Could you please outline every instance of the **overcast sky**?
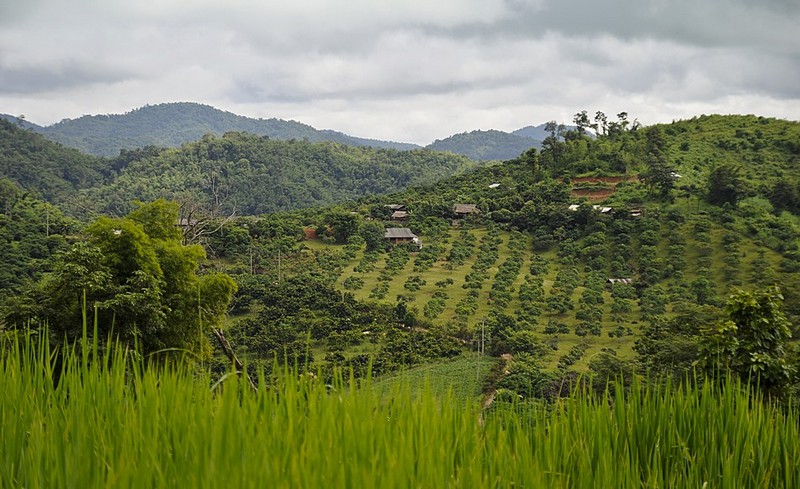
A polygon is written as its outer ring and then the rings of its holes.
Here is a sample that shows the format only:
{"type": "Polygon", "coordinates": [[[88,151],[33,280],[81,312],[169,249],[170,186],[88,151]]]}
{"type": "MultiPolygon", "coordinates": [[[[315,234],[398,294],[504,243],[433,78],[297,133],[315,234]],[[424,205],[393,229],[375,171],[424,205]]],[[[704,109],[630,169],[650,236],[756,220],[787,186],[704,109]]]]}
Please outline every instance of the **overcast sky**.
{"type": "Polygon", "coordinates": [[[251,117],[290,119],[359,136],[427,144],[455,133],[479,129],[511,130],[553,119],[568,123],[580,109],[615,114],[623,110],[647,125],[707,113],[746,113],[800,120],[800,0],[376,0],[0,0],[0,110],[43,125],[87,114],[123,113],[149,103],[195,101],[251,117]]]}

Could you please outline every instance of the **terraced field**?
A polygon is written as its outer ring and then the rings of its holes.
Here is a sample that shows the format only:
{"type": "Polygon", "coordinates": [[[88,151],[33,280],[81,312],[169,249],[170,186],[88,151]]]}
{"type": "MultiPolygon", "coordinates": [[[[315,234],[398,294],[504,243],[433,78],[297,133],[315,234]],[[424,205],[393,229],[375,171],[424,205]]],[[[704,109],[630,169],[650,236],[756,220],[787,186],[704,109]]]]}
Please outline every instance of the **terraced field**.
{"type": "MultiPolygon", "coordinates": [[[[701,213],[678,219],[679,211],[674,211],[627,224],[636,227],[635,239],[622,232],[611,232],[603,239],[591,236],[579,242],[563,243],[555,249],[535,253],[531,235],[477,224],[451,228],[437,237],[421,236],[424,246],[420,252],[409,252],[406,248],[396,247],[387,253],[365,254],[362,249],[346,266],[337,283],[341,290],[351,292],[359,299],[393,303],[404,300],[419,319],[444,328],[453,335],[464,339],[473,351],[479,347],[482,327],[494,312],[515,319],[517,328],[530,330],[551,349],[543,364],[549,368],[567,360],[574,369],[585,370],[592,356],[604,349],[613,349],[619,356],[632,357],[634,343],[650,313],[670,315],[675,298],[703,296],[724,298],[731,287],[773,283],[779,279],[780,255],[717,224],[701,213]],[[609,286],[605,279],[619,276],[620,268],[636,281],[649,273],[659,276],[648,285],[609,286]],[[650,227],[650,231],[641,232],[640,226],[650,227]]],[[[340,247],[314,240],[306,243],[315,251],[340,247]]]]}

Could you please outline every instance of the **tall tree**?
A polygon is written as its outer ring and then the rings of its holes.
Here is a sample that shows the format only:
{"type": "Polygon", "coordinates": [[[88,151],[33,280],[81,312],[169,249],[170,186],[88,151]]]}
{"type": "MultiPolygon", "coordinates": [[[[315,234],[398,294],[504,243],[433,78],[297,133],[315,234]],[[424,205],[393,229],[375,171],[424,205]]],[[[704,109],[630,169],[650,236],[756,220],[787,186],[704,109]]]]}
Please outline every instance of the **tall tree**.
{"type": "Polygon", "coordinates": [[[737,165],[727,164],[716,166],[708,176],[707,187],[708,192],[707,199],[710,203],[717,205],[728,204],[735,206],[743,193],[741,174],[741,167],[737,165]]]}
{"type": "Polygon", "coordinates": [[[647,154],[646,163],[647,169],[641,176],[649,187],[651,191],[658,190],[662,197],[668,196],[674,186],[675,174],[673,167],[669,164],[666,153],[666,142],[660,129],[657,125],[647,130],[647,154]]]}
{"type": "MultiPolygon", "coordinates": [[[[74,339],[80,333],[83,313],[96,313],[101,340],[110,335],[129,343],[137,342],[145,354],[168,348],[189,349],[202,356],[211,353],[207,337],[208,328],[220,324],[237,287],[232,279],[224,274],[197,275],[200,262],[206,255],[199,245],[185,246],[181,244],[181,232],[177,227],[178,207],[176,203],[160,200],[149,204],[141,204],[126,218],[101,217],[87,227],[84,240],[77,243],[56,259],[53,273],[46,276],[32,293],[36,307],[28,312],[48,324],[53,331],[74,339]]],[[[27,318],[11,317],[18,323],[27,318]]]]}
{"type": "Polygon", "coordinates": [[[772,287],[763,291],[751,292],[736,290],[730,297],[725,308],[728,319],[702,330],[701,345],[702,357],[706,366],[714,372],[724,371],[729,369],[744,379],[759,383],[760,387],[769,393],[781,397],[786,393],[785,389],[793,379],[795,372],[794,366],[790,365],[786,357],[786,344],[791,336],[790,324],[781,311],[783,296],[778,287],[772,287]]]}

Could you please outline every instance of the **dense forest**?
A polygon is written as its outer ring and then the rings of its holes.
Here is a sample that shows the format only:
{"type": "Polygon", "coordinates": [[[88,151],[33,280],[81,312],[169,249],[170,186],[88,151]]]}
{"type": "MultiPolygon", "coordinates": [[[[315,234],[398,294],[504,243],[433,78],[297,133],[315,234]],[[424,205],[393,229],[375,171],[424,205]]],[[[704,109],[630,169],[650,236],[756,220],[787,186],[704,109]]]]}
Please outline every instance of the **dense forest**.
{"type": "Polygon", "coordinates": [[[462,156],[426,150],[403,151],[344,145],[330,142],[313,143],[305,140],[277,140],[245,133],[227,133],[221,137],[207,135],[199,140],[174,149],[151,146],[133,150],[124,150],[114,158],[94,157],[49,141],[38,134],[22,129],[7,121],[0,120],[0,174],[41,198],[60,205],[67,214],[84,217],[100,213],[127,214],[135,200],[149,201],[164,197],[207,209],[248,215],[331,204],[360,197],[398,191],[408,186],[436,180],[476,168],[477,164],[462,156]]]}
{"type": "Polygon", "coordinates": [[[525,137],[494,130],[488,131],[475,131],[453,135],[442,140],[437,140],[426,147],[438,151],[447,151],[464,155],[474,160],[506,160],[514,158],[532,147],[541,148],[541,140],[525,137]]]}

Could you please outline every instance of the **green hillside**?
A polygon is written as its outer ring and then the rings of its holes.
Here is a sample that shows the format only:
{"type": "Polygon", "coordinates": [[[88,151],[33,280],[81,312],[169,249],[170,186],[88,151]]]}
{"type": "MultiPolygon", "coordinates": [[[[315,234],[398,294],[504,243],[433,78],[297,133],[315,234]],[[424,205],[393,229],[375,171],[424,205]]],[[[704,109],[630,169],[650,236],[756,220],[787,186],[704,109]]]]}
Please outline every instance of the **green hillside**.
{"type": "Polygon", "coordinates": [[[147,146],[174,147],[199,139],[206,134],[221,135],[229,131],[246,132],[283,140],[295,139],[315,142],[330,141],[356,146],[368,146],[399,149],[416,149],[417,145],[356,138],[334,131],[321,131],[300,122],[275,119],[257,119],[241,116],[205,105],[184,102],[149,105],[124,114],[84,116],[76,119],[68,119],[49,126],[33,128],[50,139],[90,154],[102,156],[117,156],[121,149],[134,149],[147,146]]]}
{"type": "MultiPolygon", "coordinates": [[[[703,330],[726,317],[726,304],[734,290],[764,291],[779,285],[784,298],[782,309],[796,332],[800,313],[800,222],[795,210],[775,199],[777,188],[796,196],[799,181],[796,148],[800,124],[770,119],[713,116],[644,129],[623,130],[593,139],[569,132],[563,141],[549,141],[541,152],[529,151],[513,160],[397,194],[297,218],[296,225],[316,228],[322,238],[293,244],[307,271],[310,263],[321,268],[341,292],[356,299],[402,310],[404,324],[460,341],[464,350],[475,350],[481,342],[491,356],[510,355],[509,374],[498,386],[522,390],[516,379],[538,374],[550,390],[572,371],[617,372],[692,368],[700,359],[703,330]],[[423,242],[422,250],[400,247],[366,252],[365,241],[373,228],[408,226],[423,242]],[[733,138],[743,126],[760,129],[764,145],[714,143],[714,137],[733,138]],[[714,200],[730,196],[715,177],[718,168],[727,168],[736,176],[733,200],[714,200]],[[463,221],[452,212],[456,203],[475,203],[481,212],[463,221]],[[388,204],[404,204],[410,214],[406,221],[390,221],[388,204]],[[349,237],[333,238],[346,221],[338,214],[351,217],[349,237]],[[687,142],[683,126],[692,124],[699,135],[687,142]],[[607,279],[628,279],[629,283],[610,284],[607,279]]],[[[263,247],[252,223],[237,236],[242,250],[263,247]]],[[[234,269],[245,271],[252,254],[223,251],[220,257],[234,269]]],[[[371,350],[337,349],[337,363],[351,361],[371,350]]],[[[255,271],[266,263],[274,280],[275,251],[257,256],[255,271]]],[[[324,364],[332,353],[323,342],[315,344],[315,360],[324,364]]],[[[283,255],[284,274],[290,273],[292,251],[283,255]]],[[[219,241],[215,249],[226,250],[219,241]]]]}
{"type": "Polygon", "coordinates": [[[501,164],[476,168],[468,159],[426,150],[406,152],[349,147],[332,143],[286,142],[240,133],[205,138],[177,149],[145,150],[124,161],[116,159],[120,174],[110,185],[83,190],[81,196],[105,211],[127,213],[129,199],[181,198],[219,206],[243,216],[232,221],[209,221],[219,232],[187,239],[204,245],[211,259],[203,269],[231,273],[240,287],[226,328],[232,344],[252,365],[271,369],[274,361],[296,361],[330,379],[335,367],[352,368],[355,376],[383,375],[449,359],[466,370],[471,363],[462,356],[479,350],[497,360],[483,383],[484,390],[506,389],[526,398],[553,398],[567,393],[582,371],[604,379],[656,371],[681,377],[696,367],[712,370],[721,357],[726,368],[745,376],[757,367],[768,375],[770,394],[786,395],[795,384],[796,343],[786,341],[789,333],[797,337],[800,314],[799,123],[748,116],[704,116],[643,129],[622,119],[597,128],[598,137],[587,136],[583,126],[544,140],[542,150],[531,149],[501,164]],[[391,246],[384,238],[385,227],[407,227],[421,239],[423,247],[391,246]],[[746,317],[762,314],[775,332],[767,342],[748,339],[746,317]],[[473,204],[478,212],[466,216],[457,214],[457,204],[473,204]],[[759,311],[743,312],[743,304],[758,304],[759,311]],[[390,195],[375,194],[418,185],[390,195]],[[400,205],[408,214],[391,216],[400,205]],[[301,211],[260,213],[300,207],[301,211]]]}
{"type": "MultiPolygon", "coordinates": [[[[92,202],[99,213],[127,214],[133,200],[148,201],[163,198],[196,203],[208,208],[220,208],[225,212],[249,215],[333,204],[365,196],[396,192],[409,186],[437,180],[475,168],[477,164],[462,156],[425,150],[404,151],[350,146],[329,142],[315,143],[297,140],[285,141],[244,133],[227,133],[221,137],[207,135],[198,141],[186,144],[179,148],[134,155],[111,183],[86,190],[83,194],[88,206],[92,202]]],[[[129,153],[123,153],[118,161],[129,153]]]]}
{"type": "Polygon", "coordinates": [[[495,130],[475,131],[453,135],[442,140],[437,140],[427,146],[428,149],[443,151],[464,155],[474,160],[505,160],[515,158],[521,153],[533,147],[541,148],[541,140],[539,140],[495,130]]]}
{"type": "Polygon", "coordinates": [[[6,177],[24,189],[35,192],[46,200],[62,202],[75,194],[78,189],[100,184],[103,180],[107,165],[104,160],[52,142],[31,131],[23,129],[11,122],[0,118],[0,177],[6,177]]]}

